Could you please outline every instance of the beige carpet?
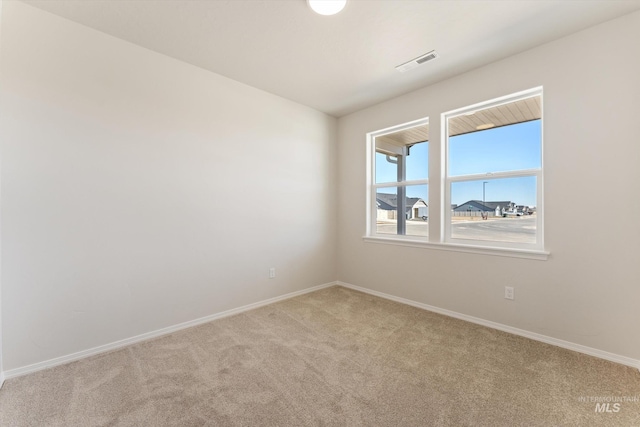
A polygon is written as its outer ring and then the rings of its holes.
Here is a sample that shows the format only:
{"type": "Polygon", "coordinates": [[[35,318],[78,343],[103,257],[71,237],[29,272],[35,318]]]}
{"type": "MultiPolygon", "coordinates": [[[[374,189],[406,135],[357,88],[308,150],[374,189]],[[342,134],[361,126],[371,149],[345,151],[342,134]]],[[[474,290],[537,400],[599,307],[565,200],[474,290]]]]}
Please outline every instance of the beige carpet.
{"type": "Polygon", "coordinates": [[[0,393],[0,426],[420,426],[640,426],[640,402],[619,402],[618,413],[611,402],[608,412],[597,412],[592,398],[606,397],[627,398],[640,397],[640,374],[637,370],[339,287],[332,287],[105,354],[7,381],[0,393]]]}

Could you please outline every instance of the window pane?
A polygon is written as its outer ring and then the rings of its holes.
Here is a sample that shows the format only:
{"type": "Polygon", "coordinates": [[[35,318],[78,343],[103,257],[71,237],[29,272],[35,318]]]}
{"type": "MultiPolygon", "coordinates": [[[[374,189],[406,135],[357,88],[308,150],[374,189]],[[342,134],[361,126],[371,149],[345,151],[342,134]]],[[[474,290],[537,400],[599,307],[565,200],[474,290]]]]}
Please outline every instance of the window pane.
{"type": "Polygon", "coordinates": [[[377,211],[376,220],[376,229],[377,233],[398,235],[402,228],[402,222],[404,222],[404,235],[417,236],[428,236],[428,185],[412,185],[414,186],[386,188],[378,189],[376,196],[377,211]],[[406,193],[404,209],[400,205],[398,197],[399,190],[404,190],[406,193]],[[397,222],[401,222],[400,227],[397,222]],[[402,217],[404,221],[400,220],[402,217]]]}
{"type": "MultiPolygon", "coordinates": [[[[526,169],[537,169],[541,167],[541,119],[515,124],[453,136],[449,137],[449,176],[455,176],[481,173],[511,171],[526,169]]],[[[451,118],[450,122],[457,118],[451,118]]]]}
{"type": "Polygon", "coordinates": [[[375,183],[383,183],[398,182],[408,180],[428,180],[428,149],[429,127],[427,123],[423,123],[396,131],[377,136],[374,141],[375,157],[375,183]],[[399,162],[404,163],[403,174],[399,177],[399,162]]]}
{"type": "Polygon", "coordinates": [[[379,183],[396,182],[398,177],[397,168],[397,158],[393,156],[388,156],[382,153],[376,152],[375,161],[375,182],[379,183]]]}
{"type": "Polygon", "coordinates": [[[413,145],[408,148],[408,154],[406,158],[406,180],[411,180],[428,179],[428,142],[421,142],[413,145]]]}
{"type": "Polygon", "coordinates": [[[413,236],[428,236],[428,186],[425,185],[406,186],[406,219],[406,235],[413,236]]]}
{"type": "Polygon", "coordinates": [[[377,214],[376,227],[376,233],[397,235],[397,188],[388,188],[378,189],[376,195],[377,214]]]}
{"type": "Polygon", "coordinates": [[[537,177],[521,177],[515,178],[496,179],[456,182],[451,184],[451,238],[491,241],[535,244],[537,231],[536,204],[537,196],[537,177]]]}

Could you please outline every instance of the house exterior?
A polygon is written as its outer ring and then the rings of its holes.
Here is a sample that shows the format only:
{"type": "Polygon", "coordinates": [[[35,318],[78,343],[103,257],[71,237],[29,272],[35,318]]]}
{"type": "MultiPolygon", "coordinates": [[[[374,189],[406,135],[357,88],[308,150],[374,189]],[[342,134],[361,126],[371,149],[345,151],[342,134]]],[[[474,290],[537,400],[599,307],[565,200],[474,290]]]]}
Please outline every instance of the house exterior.
{"type": "MultiPolygon", "coordinates": [[[[397,194],[377,193],[376,195],[377,213],[377,218],[380,219],[397,220],[397,194]]],[[[428,216],[428,205],[423,199],[407,197],[406,200],[406,205],[405,218],[409,220],[414,219],[426,219],[428,216]]]]}
{"type": "Polygon", "coordinates": [[[516,207],[516,211],[520,213],[522,213],[522,215],[531,215],[535,212],[535,208],[530,206],[521,205],[517,205],[516,207]]]}
{"type": "Polygon", "coordinates": [[[504,212],[516,210],[516,203],[509,201],[490,201],[485,202],[477,200],[471,200],[453,208],[452,209],[454,216],[480,216],[482,215],[501,216],[504,212]]]}
{"type": "Polygon", "coordinates": [[[411,206],[411,216],[406,219],[419,219],[426,220],[428,217],[428,205],[424,200],[420,198],[411,206]]]}
{"type": "Polygon", "coordinates": [[[517,205],[513,202],[509,201],[498,201],[484,202],[477,200],[472,200],[460,205],[452,205],[453,216],[494,216],[515,215],[519,216],[528,215],[532,215],[536,211],[535,207],[532,207],[524,205],[517,205]]]}

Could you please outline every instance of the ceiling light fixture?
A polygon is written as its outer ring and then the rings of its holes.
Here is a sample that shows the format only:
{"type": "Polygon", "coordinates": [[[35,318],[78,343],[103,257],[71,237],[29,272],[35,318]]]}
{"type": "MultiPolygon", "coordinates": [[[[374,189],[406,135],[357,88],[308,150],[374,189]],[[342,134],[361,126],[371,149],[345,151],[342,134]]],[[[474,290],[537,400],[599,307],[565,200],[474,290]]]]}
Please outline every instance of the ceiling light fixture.
{"type": "Polygon", "coordinates": [[[485,124],[477,125],[476,130],[484,130],[489,129],[495,127],[495,124],[491,123],[487,123],[485,124]]]}
{"type": "Polygon", "coordinates": [[[333,15],[338,13],[344,8],[346,4],[346,0],[307,0],[309,7],[315,12],[321,15],[333,15]]]}

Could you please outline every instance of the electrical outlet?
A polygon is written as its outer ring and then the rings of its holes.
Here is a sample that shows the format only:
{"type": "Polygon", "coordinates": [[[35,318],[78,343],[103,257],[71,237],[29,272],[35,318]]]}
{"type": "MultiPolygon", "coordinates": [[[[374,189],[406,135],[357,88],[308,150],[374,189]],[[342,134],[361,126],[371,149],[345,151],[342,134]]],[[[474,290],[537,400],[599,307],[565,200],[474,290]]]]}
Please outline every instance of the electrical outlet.
{"type": "Polygon", "coordinates": [[[505,286],[504,295],[504,297],[505,299],[514,300],[514,289],[513,287],[505,286]]]}
{"type": "Polygon", "coordinates": [[[275,267],[271,267],[269,270],[269,278],[272,279],[276,277],[276,271],[275,267]]]}

